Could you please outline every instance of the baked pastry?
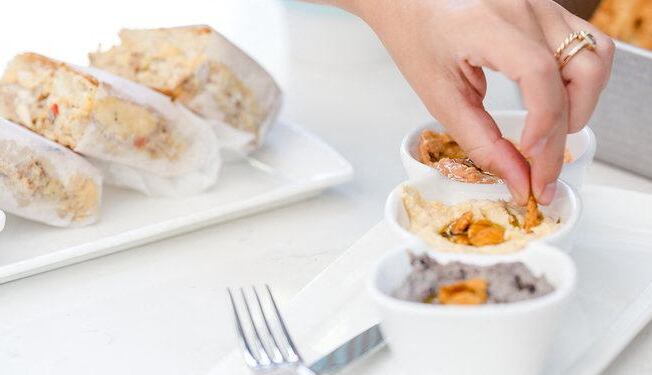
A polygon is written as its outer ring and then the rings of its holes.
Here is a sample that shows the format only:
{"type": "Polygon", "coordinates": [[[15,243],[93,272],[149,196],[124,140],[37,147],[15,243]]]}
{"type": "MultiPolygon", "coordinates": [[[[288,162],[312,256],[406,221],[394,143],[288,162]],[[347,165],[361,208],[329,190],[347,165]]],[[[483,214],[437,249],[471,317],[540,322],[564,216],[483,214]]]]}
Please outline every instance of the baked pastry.
{"type": "Polygon", "coordinates": [[[209,126],[182,106],[171,102],[168,98],[145,87],[96,69],[75,67],[31,52],[14,57],[0,80],[0,116],[16,122],[45,137],[99,162],[104,169],[114,166],[120,170],[138,174],[140,178],[137,182],[131,176],[129,181],[114,173],[106,176],[107,183],[134,188],[153,195],[177,195],[193,193],[203,190],[215,182],[220,164],[216,141],[209,126]],[[167,180],[174,185],[181,178],[199,172],[206,174],[201,184],[188,184],[189,189],[177,192],[165,185],[167,180]],[[160,186],[151,185],[144,191],[142,181],[151,177],[164,185],[160,186]]]}
{"type": "Polygon", "coordinates": [[[121,44],[104,51],[89,54],[90,65],[106,70],[154,89],[185,105],[205,119],[210,119],[222,142],[226,142],[229,149],[238,152],[247,152],[260,145],[266,129],[274,120],[280,105],[280,90],[269,74],[257,63],[211,28],[207,26],[186,26],[184,27],[134,30],[128,29],[120,31],[121,44]],[[225,126],[237,130],[237,132],[229,131],[225,126]]]}
{"type": "Polygon", "coordinates": [[[80,156],[66,148],[37,135],[21,126],[0,118],[0,185],[2,189],[0,196],[0,207],[6,211],[25,218],[55,226],[80,226],[90,224],[96,221],[99,215],[102,191],[102,180],[100,172],[80,156]]]}
{"type": "Polygon", "coordinates": [[[604,32],[613,37],[623,41],[643,48],[652,49],[652,0],[602,0],[598,8],[592,16],[591,22],[604,32]]]}

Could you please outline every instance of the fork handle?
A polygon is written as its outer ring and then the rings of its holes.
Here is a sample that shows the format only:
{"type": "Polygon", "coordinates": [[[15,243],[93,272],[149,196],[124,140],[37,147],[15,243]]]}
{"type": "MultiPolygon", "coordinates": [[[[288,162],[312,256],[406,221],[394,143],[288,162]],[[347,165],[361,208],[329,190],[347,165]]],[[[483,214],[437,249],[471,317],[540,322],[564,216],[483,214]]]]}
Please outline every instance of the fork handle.
{"type": "Polygon", "coordinates": [[[319,375],[313,371],[309,368],[305,366],[301,365],[296,368],[296,374],[299,375],[319,375]]]}

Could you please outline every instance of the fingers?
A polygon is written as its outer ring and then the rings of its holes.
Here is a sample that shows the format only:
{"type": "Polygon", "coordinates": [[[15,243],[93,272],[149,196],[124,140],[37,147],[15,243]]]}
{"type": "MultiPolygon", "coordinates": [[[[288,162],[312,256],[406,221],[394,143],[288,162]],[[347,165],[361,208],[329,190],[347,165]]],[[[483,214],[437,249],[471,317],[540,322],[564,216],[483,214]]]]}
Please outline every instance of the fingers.
{"type": "Polygon", "coordinates": [[[594,28],[586,22],[571,15],[572,19],[567,20],[573,30],[587,30],[596,38],[596,48],[594,52],[587,50],[577,54],[562,70],[563,77],[568,81],[567,88],[570,100],[570,106],[569,133],[579,132],[588,122],[598,102],[599,96],[606,85],[611,71],[615,46],[611,39],[594,28]]]}
{"type": "Polygon", "coordinates": [[[498,40],[510,41],[507,43],[495,44],[477,43],[473,49],[473,53],[478,53],[492,65],[518,83],[522,93],[525,106],[529,110],[521,139],[521,149],[530,162],[531,168],[531,186],[532,192],[540,203],[548,204],[554,196],[554,187],[563,163],[563,152],[565,144],[565,137],[568,130],[568,103],[566,91],[556,62],[548,46],[533,41],[507,25],[492,31],[498,40]]]}
{"type": "Polygon", "coordinates": [[[574,31],[586,30],[597,38],[597,48],[595,52],[585,49],[575,55],[561,71],[568,95],[569,105],[569,123],[568,132],[573,133],[582,129],[589,120],[597,104],[600,94],[606,83],[610,73],[613,56],[613,42],[587,22],[580,19],[571,14],[557,4],[547,0],[530,0],[534,12],[541,26],[551,53],[553,53],[570,33],[574,31]]]}
{"type": "Polygon", "coordinates": [[[559,104],[559,109],[546,111],[544,106],[540,111],[533,112],[529,109],[534,107],[538,99],[535,95],[533,99],[525,100],[525,104],[529,111],[521,139],[523,153],[530,163],[531,175],[531,189],[538,202],[545,205],[549,204],[554,197],[556,182],[563,165],[563,157],[566,139],[568,116],[566,100],[566,93],[562,90],[558,95],[563,104],[559,104]]]}
{"type": "Polygon", "coordinates": [[[460,65],[461,72],[471,86],[475,89],[476,93],[476,97],[480,99],[481,102],[485,97],[487,90],[487,84],[486,77],[482,69],[483,68],[472,66],[466,62],[465,62],[460,65]]]}
{"type": "MultiPolygon", "coordinates": [[[[530,180],[528,163],[511,142],[503,138],[495,122],[482,106],[482,102],[472,93],[468,93],[458,86],[450,85],[450,87],[440,88],[447,93],[446,98],[438,98],[440,105],[436,118],[445,126],[447,130],[462,147],[473,161],[481,168],[499,176],[505,181],[512,195],[517,203],[522,205],[526,203],[529,193],[530,180]]],[[[475,90],[473,87],[467,90],[475,90]]]]}
{"type": "Polygon", "coordinates": [[[549,204],[555,196],[556,182],[563,166],[564,152],[566,141],[566,135],[565,131],[554,131],[546,138],[541,139],[539,143],[529,150],[524,152],[530,163],[531,183],[532,191],[538,202],[545,205],[549,204]]]}
{"type": "Polygon", "coordinates": [[[473,144],[467,148],[469,157],[483,169],[499,176],[505,181],[515,201],[520,205],[526,205],[530,190],[530,168],[523,156],[514,146],[512,142],[502,137],[494,121],[488,113],[482,108],[471,108],[465,112],[465,118],[461,123],[465,128],[462,138],[465,143],[473,144]]]}
{"type": "Polygon", "coordinates": [[[578,30],[587,30],[596,38],[596,48],[594,52],[596,54],[600,57],[604,70],[602,79],[605,87],[609,79],[613,63],[615,49],[615,45],[611,37],[607,35],[590,23],[580,18],[575,16],[557,4],[553,4],[561,9],[562,15],[571,28],[578,30]]]}

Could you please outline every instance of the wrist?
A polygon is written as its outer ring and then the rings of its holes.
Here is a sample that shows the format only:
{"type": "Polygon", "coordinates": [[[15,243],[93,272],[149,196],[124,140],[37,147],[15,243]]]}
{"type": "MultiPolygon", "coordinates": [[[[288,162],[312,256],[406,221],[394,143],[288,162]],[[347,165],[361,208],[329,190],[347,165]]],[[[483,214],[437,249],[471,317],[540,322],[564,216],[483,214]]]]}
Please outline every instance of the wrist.
{"type": "MultiPolygon", "coordinates": [[[[378,16],[376,14],[380,8],[381,9],[386,6],[385,1],[381,0],[345,0],[348,4],[348,8],[345,8],[346,10],[362,19],[364,21],[369,24],[378,16]]],[[[394,1],[396,0],[389,0],[394,1]]]]}
{"type": "Polygon", "coordinates": [[[305,0],[304,1],[329,5],[342,9],[360,18],[371,26],[376,22],[378,18],[382,18],[382,13],[387,13],[389,8],[394,5],[395,1],[401,2],[405,0],[305,0]]]}
{"type": "Polygon", "coordinates": [[[363,4],[369,1],[367,0],[306,0],[309,2],[313,2],[326,4],[337,7],[346,11],[362,18],[360,14],[362,12],[363,4]]]}

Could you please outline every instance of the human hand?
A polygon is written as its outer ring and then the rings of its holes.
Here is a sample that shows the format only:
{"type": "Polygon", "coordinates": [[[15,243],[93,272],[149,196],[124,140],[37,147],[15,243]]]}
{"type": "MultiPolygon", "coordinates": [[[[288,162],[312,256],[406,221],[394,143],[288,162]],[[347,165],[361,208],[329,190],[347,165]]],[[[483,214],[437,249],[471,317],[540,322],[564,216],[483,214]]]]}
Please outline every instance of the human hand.
{"type": "Polygon", "coordinates": [[[587,22],[571,14],[551,0],[332,0],[333,4],[338,5],[358,15],[370,25],[386,46],[403,74],[420,97],[432,115],[442,123],[477,165],[504,178],[518,204],[525,204],[531,191],[540,203],[547,204],[554,198],[556,180],[562,168],[566,134],[580,131],[588,121],[610,74],[614,50],[613,41],[587,22]],[[519,85],[528,114],[520,142],[522,154],[507,140],[503,138],[494,121],[482,106],[487,87],[482,67],[501,72],[519,85]],[[594,53],[586,49],[578,53],[561,71],[553,53],[572,31],[586,30],[596,37],[597,47],[594,53]]]}

